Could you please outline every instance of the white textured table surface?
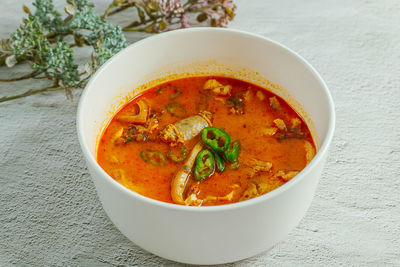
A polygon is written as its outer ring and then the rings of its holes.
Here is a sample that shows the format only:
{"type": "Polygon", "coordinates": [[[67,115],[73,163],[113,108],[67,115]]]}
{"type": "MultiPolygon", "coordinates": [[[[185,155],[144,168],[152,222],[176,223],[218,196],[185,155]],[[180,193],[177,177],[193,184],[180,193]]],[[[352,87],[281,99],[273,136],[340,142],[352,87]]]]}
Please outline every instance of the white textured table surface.
{"type": "MultiPolygon", "coordinates": [[[[330,88],[336,105],[337,127],[329,158],[313,202],[305,217],[286,239],[267,252],[252,258],[225,266],[304,265],[400,265],[400,6],[400,0],[311,0],[307,1],[285,0],[242,0],[238,2],[237,17],[230,27],[260,34],[281,42],[304,56],[322,75],[330,88]]],[[[21,266],[129,266],[180,265],[148,253],[127,240],[113,225],[102,209],[81,154],[75,130],[75,119],[77,102],[80,92],[76,90],[74,102],[66,101],[63,92],[52,92],[0,104],[0,266],[16,265],[21,266]]],[[[0,8],[0,36],[5,37],[19,25],[22,15],[21,6],[24,1],[2,0],[0,8]]],[[[23,91],[31,82],[0,83],[0,96],[23,91]]],[[[127,37],[130,42],[143,38],[143,34],[132,34],[127,37]]],[[[109,1],[95,1],[101,11],[109,1]]],[[[23,72],[23,67],[18,66],[12,73],[17,76],[23,72]]],[[[0,68],[0,77],[5,77],[10,73],[0,68]]],[[[41,87],[41,82],[35,81],[35,86],[41,87]]],[[[58,0],[60,7],[65,2],[58,0]]]]}

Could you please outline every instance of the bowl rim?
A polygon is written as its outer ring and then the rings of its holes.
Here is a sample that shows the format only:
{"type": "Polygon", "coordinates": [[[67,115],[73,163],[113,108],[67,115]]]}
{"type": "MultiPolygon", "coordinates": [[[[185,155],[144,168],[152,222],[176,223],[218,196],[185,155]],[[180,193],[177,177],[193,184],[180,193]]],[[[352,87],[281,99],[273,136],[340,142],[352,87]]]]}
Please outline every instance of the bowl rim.
{"type": "Polygon", "coordinates": [[[201,27],[193,28],[179,29],[145,38],[134,43],[123,49],[103,64],[90,79],[81,94],[77,110],[77,132],[80,145],[88,165],[89,164],[109,182],[109,186],[113,186],[128,196],[140,201],[146,202],[147,204],[174,210],[182,211],[201,212],[217,212],[245,208],[249,206],[253,206],[278,196],[288,190],[307,177],[311,170],[323,159],[324,155],[328,153],[328,150],[333,138],[336,118],[334,104],[332,97],[327,85],[318,72],[304,58],[294,51],[282,44],[261,35],[240,30],[223,28],[201,27]],[[240,35],[261,40],[269,43],[290,54],[293,58],[301,63],[314,77],[321,86],[325,97],[329,105],[329,123],[326,136],[315,156],[307,166],[296,175],[296,179],[292,179],[281,186],[265,194],[249,200],[228,204],[213,206],[204,206],[200,207],[194,206],[187,206],[160,201],[144,196],[129,189],[116,181],[102,169],[90,151],[84,137],[83,122],[83,113],[85,101],[91,86],[98,76],[112,63],[117,60],[130,50],[138,46],[144,45],[148,42],[154,42],[162,38],[174,38],[172,36],[189,33],[196,33],[198,32],[217,32],[223,34],[229,34],[240,35]]]}

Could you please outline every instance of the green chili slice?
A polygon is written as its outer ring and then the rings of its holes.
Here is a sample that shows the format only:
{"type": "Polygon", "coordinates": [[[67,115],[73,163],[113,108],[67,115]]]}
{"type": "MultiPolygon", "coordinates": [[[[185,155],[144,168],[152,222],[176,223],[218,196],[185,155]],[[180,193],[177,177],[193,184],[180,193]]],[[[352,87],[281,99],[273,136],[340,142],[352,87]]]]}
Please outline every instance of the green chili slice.
{"type": "Polygon", "coordinates": [[[238,105],[239,107],[243,106],[243,102],[242,102],[237,98],[239,97],[234,96],[229,98],[228,99],[228,105],[235,106],[233,105],[238,105]]]}
{"type": "Polygon", "coordinates": [[[179,87],[177,87],[177,90],[175,94],[171,95],[170,99],[173,100],[180,96],[182,92],[182,89],[179,87]]]}
{"type": "Polygon", "coordinates": [[[149,163],[156,166],[161,166],[165,165],[166,161],[166,158],[164,154],[158,151],[148,150],[144,150],[140,151],[140,156],[144,162],[149,163]]]}
{"type": "Polygon", "coordinates": [[[177,156],[171,153],[173,152],[170,149],[167,153],[167,157],[172,161],[176,163],[182,162],[187,156],[187,148],[185,146],[181,146],[180,148],[181,154],[180,156],[177,156]]]}
{"type": "Polygon", "coordinates": [[[240,166],[238,161],[233,162],[232,164],[228,165],[228,168],[232,170],[235,170],[239,168],[239,166],[240,166]]]}
{"type": "Polygon", "coordinates": [[[215,160],[216,166],[216,171],[221,173],[222,172],[225,170],[225,164],[222,158],[216,153],[214,153],[215,160]]]}
{"type": "Polygon", "coordinates": [[[237,159],[239,155],[240,151],[240,144],[239,140],[238,140],[233,143],[232,147],[225,151],[224,154],[225,158],[231,162],[235,162],[237,159]]]}
{"type": "Polygon", "coordinates": [[[210,150],[206,149],[200,152],[197,156],[196,161],[196,165],[194,171],[194,176],[195,180],[200,181],[201,181],[207,178],[212,175],[215,169],[215,164],[214,157],[213,153],[210,150]]]}
{"type": "Polygon", "coordinates": [[[229,148],[231,141],[231,139],[229,135],[224,131],[215,127],[207,127],[203,129],[202,134],[202,138],[203,142],[216,152],[224,152],[229,148]]]}
{"type": "Polygon", "coordinates": [[[186,113],[187,113],[186,109],[181,105],[177,103],[173,102],[169,103],[166,106],[167,111],[173,116],[180,118],[182,118],[186,117],[186,113]]]}

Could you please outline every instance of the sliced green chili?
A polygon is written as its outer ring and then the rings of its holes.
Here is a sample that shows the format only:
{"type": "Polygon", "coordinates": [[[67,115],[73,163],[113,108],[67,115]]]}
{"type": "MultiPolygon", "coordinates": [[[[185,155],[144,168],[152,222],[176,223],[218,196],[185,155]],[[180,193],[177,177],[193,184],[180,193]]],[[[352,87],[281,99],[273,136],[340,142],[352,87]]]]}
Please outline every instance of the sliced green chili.
{"type": "Polygon", "coordinates": [[[171,95],[170,99],[173,100],[180,96],[182,92],[182,89],[179,87],[177,87],[177,90],[175,94],[171,95]]]}
{"type": "Polygon", "coordinates": [[[177,156],[171,153],[173,152],[170,149],[167,153],[167,157],[174,162],[178,163],[183,161],[187,156],[187,148],[185,146],[181,146],[180,148],[181,152],[181,155],[179,156],[177,156]]]}
{"type": "Polygon", "coordinates": [[[228,165],[228,168],[232,170],[235,170],[239,168],[239,166],[240,166],[238,161],[233,162],[232,164],[228,165]]]}
{"type": "Polygon", "coordinates": [[[142,150],[141,152],[140,150],[140,155],[143,161],[144,161],[147,163],[149,163],[156,166],[161,166],[165,165],[166,161],[166,158],[164,154],[158,151],[148,150],[142,150]]]}
{"type": "Polygon", "coordinates": [[[157,95],[159,95],[163,93],[163,87],[159,88],[157,91],[157,95]]]}
{"type": "Polygon", "coordinates": [[[234,142],[231,148],[230,148],[224,152],[225,158],[231,162],[235,162],[237,159],[239,155],[240,149],[240,144],[239,140],[238,140],[234,142]]]}
{"type": "Polygon", "coordinates": [[[215,127],[207,127],[203,129],[202,134],[202,141],[216,152],[224,152],[229,148],[231,141],[231,139],[229,135],[224,131],[215,127]]]}
{"type": "Polygon", "coordinates": [[[196,165],[194,171],[194,178],[198,181],[204,180],[205,179],[212,175],[215,169],[215,164],[214,157],[213,153],[210,150],[206,149],[200,152],[197,156],[196,161],[196,165]]]}
{"type": "Polygon", "coordinates": [[[222,158],[216,153],[214,155],[215,159],[216,167],[217,172],[221,172],[220,173],[224,171],[225,169],[225,164],[222,158]]]}
{"type": "Polygon", "coordinates": [[[234,105],[243,106],[243,102],[238,99],[239,98],[235,96],[231,96],[233,97],[228,98],[228,106],[229,104],[234,105]]]}
{"type": "Polygon", "coordinates": [[[168,103],[166,106],[167,111],[173,116],[180,118],[186,117],[186,113],[187,113],[186,109],[181,105],[177,103],[173,102],[172,103],[168,103]]]}

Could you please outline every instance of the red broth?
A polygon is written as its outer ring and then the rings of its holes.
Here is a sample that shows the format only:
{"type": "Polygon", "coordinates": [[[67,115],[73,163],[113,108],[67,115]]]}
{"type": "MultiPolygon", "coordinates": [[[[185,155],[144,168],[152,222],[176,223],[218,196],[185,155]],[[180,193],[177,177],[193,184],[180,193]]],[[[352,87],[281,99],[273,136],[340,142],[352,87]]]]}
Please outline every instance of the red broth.
{"type": "Polygon", "coordinates": [[[272,191],[291,179],[308,164],[315,154],[316,149],[310,132],[305,122],[284,100],[263,88],[236,79],[221,77],[193,77],[171,81],[148,90],[131,101],[115,115],[103,133],[98,146],[97,161],[104,170],[117,181],[126,187],[149,198],[170,203],[200,206],[218,205],[247,200],[272,191]],[[234,163],[224,158],[224,153],[219,153],[225,165],[225,170],[221,172],[214,170],[210,176],[201,181],[195,180],[193,173],[197,166],[196,162],[190,166],[185,165],[188,155],[183,162],[175,162],[168,157],[170,152],[178,160],[184,159],[183,145],[189,155],[196,143],[203,144],[202,149],[208,149],[213,153],[217,153],[202,142],[201,132],[189,140],[180,140],[173,142],[165,141],[166,127],[193,116],[200,122],[203,118],[217,128],[227,132],[233,142],[239,140],[240,154],[234,163]],[[181,195],[184,202],[173,199],[174,186],[173,182],[177,175],[182,172],[189,173],[183,185],[184,189],[181,195]],[[201,111],[207,111],[210,116],[206,118],[197,116],[201,111]]]}

